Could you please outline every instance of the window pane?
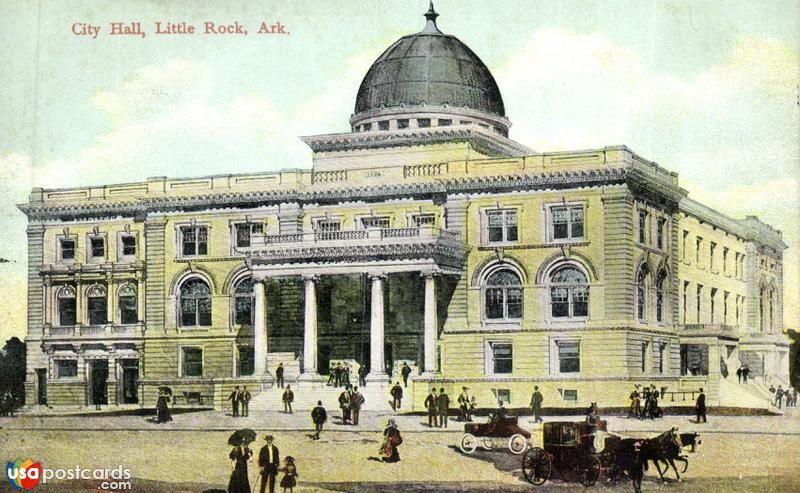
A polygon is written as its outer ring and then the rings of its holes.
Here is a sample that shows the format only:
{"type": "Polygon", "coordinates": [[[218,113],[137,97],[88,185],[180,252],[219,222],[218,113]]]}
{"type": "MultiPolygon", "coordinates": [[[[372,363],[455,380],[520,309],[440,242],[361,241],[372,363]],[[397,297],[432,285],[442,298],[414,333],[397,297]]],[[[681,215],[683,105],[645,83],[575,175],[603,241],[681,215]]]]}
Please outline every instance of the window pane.
{"type": "Polygon", "coordinates": [[[122,254],[126,256],[132,256],[136,254],[136,240],[134,236],[122,236],[122,254]]]}
{"type": "Polygon", "coordinates": [[[202,376],[202,350],[197,348],[183,348],[184,362],[184,376],[202,376]]]}
{"type": "Polygon", "coordinates": [[[68,378],[77,376],[77,360],[56,360],[56,366],[57,378],[68,378]]]}
{"type": "Polygon", "coordinates": [[[250,224],[236,224],[236,247],[249,247],[251,244],[251,231],[250,224]]]}
{"type": "Polygon", "coordinates": [[[198,302],[198,326],[211,326],[211,302],[210,298],[200,298],[196,301],[198,302]]]}
{"type": "Polygon", "coordinates": [[[571,373],[580,371],[579,343],[575,342],[561,342],[558,344],[559,360],[559,371],[563,373],[571,373]]]}
{"type": "Polygon", "coordinates": [[[486,289],[486,317],[490,319],[498,319],[503,318],[503,289],[486,289]]]}
{"type": "Polygon", "coordinates": [[[59,324],[62,326],[69,326],[76,325],[76,302],[75,298],[61,298],[58,300],[59,318],[59,324]]]}
{"type": "Polygon", "coordinates": [[[107,323],[107,299],[104,297],[88,297],[88,305],[89,325],[102,325],[107,323]]]}
{"type": "Polygon", "coordinates": [[[119,299],[120,306],[121,324],[134,324],[138,322],[137,304],[137,300],[135,296],[121,296],[119,299]]]}
{"type": "Polygon", "coordinates": [[[518,239],[518,230],[516,225],[514,226],[508,226],[507,228],[506,235],[507,233],[506,241],[517,241],[518,239]]]}
{"type": "Polygon", "coordinates": [[[197,234],[198,239],[197,248],[197,255],[203,255],[207,254],[207,228],[201,227],[196,229],[198,230],[197,234]]]}
{"type": "Polygon", "coordinates": [[[519,277],[513,272],[509,270],[499,270],[491,275],[487,280],[487,285],[492,286],[520,286],[521,284],[519,277]]]}
{"type": "Polygon", "coordinates": [[[576,222],[572,223],[572,230],[571,234],[572,238],[582,238],[584,235],[584,230],[583,223],[582,221],[580,222],[576,222]]]}
{"type": "Polygon", "coordinates": [[[513,363],[512,346],[509,344],[492,344],[493,358],[493,369],[494,373],[512,373],[512,361],[513,363]]]}
{"type": "Polygon", "coordinates": [[[566,239],[569,237],[568,232],[568,223],[561,223],[559,224],[554,224],[553,235],[554,239],[566,239]]]}
{"type": "Polygon", "coordinates": [[[518,288],[510,288],[506,290],[507,302],[508,318],[517,319],[522,318],[522,290],[518,288]]]}
{"type": "Polygon", "coordinates": [[[61,258],[65,260],[70,260],[74,259],[75,255],[75,242],[72,240],[61,240],[61,258]]]}
{"type": "Polygon", "coordinates": [[[103,238],[91,238],[90,241],[91,249],[91,253],[92,257],[105,257],[105,246],[103,238]]]}
{"type": "Polygon", "coordinates": [[[503,241],[503,232],[502,227],[489,227],[489,242],[498,242],[503,241]]]}
{"type": "Polygon", "coordinates": [[[242,295],[236,297],[235,306],[235,323],[239,325],[250,325],[252,322],[252,299],[248,296],[240,296],[242,295]]]}

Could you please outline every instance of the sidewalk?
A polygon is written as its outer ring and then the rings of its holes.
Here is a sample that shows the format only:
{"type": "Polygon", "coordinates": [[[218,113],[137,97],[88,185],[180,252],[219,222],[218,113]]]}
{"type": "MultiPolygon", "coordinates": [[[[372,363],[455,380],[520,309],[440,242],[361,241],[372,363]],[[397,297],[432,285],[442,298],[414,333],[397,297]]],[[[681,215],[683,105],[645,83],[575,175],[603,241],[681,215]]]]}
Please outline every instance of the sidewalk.
{"type": "MultiPolygon", "coordinates": [[[[15,418],[0,418],[0,426],[5,430],[80,430],[93,431],[116,430],[145,431],[155,430],[170,431],[225,431],[240,428],[267,429],[279,431],[311,431],[313,427],[308,412],[300,412],[290,415],[272,411],[251,412],[250,417],[236,418],[214,411],[200,411],[173,414],[174,421],[164,424],[154,424],[154,416],[116,416],[87,414],[80,416],[37,416],[25,415],[15,418]]],[[[781,416],[709,416],[706,424],[694,424],[694,416],[668,416],[654,421],[648,420],[643,421],[618,417],[606,417],[609,431],[620,433],[660,433],[672,427],[678,427],[681,432],[763,434],[800,435],[800,417],[795,413],[781,416]]],[[[340,425],[341,413],[336,409],[330,409],[328,421],[325,426],[326,431],[365,432],[382,432],[389,418],[395,419],[400,429],[406,432],[463,434],[463,423],[451,418],[447,428],[428,428],[426,416],[414,415],[399,415],[388,412],[362,411],[359,426],[340,425]]],[[[522,416],[519,423],[524,429],[532,431],[536,435],[542,426],[534,426],[532,417],[522,416]]],[[[584,418],[578,416],[543,416],[544,421],[577,421],[584,418]]],[[[478,416],[474,422],[486,422],[488,418],[478,416]]]]}

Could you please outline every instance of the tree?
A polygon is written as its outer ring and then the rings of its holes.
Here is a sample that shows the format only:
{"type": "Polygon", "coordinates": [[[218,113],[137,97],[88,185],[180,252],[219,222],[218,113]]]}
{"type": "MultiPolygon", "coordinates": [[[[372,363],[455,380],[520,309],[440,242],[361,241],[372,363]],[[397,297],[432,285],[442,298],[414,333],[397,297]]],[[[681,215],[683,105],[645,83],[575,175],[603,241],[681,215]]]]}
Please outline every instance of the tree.
{"type": "Polygon", "coordinates": [[[26,358],[25,345],[18,337],[13,337],[7,340],[0,354],[0,392],[4,392],[10,390],[19,405],[24,404],[24,387],[26,363],[26,358]]]}
{"type": "Polygon", "coordinates": [[[800,384],[800,332],[796,330],[790,329],[786,332],[791,342],[789,354],[790,361],[789,362],[789,375],[790,383],[793,388],[797,388],[800,384]]]}

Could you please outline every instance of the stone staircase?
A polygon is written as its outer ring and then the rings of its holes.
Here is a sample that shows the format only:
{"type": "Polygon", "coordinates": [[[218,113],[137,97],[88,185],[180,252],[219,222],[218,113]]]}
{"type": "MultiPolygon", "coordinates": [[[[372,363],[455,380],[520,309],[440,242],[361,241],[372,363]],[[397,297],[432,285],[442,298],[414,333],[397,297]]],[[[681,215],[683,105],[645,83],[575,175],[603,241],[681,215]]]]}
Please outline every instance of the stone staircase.
{"type": "Polygon", "coordinates": [[[275,352],[267,354],[267,370],[274,378],[276,367],[277,369],[279,363],[283,363],[284,369],[284,378],[285,382],[291,384],[297,379],[301,372],[300,358],[292,352],[275,352]]]}
{"type": "Polygon", "coordinates": [[[770,401],[770,394],[767,388],[762,384],[752,381],[747,384],[739,384],[737,380],[720,378],[719,383],[720,401],[720,405],[726,407],[738,407],[755,408],[769,410],[775,412],[780,412],[770,401]]]}
{"type": "MultiPolygon", "coordinates": [[[[337,388],[317,382],[299,382],[286,380],[294,393],[293,411],[310,411],[320,399],[323,405],[330,415],[340,416],[338,398],[344,387],[337,388]]],[[[365,387],[358,387],[365,399],[362,409],[373,411],[390,411],[390,398],[388,387],[384,384],[372,382],[365,387]]],[[[256,411],[283,411],[282,397],[284,390],[274,386],[263,388],[253,399],[250,404],[250,409],[256,411]]],[[[410,396],[403,398],[401,412],[410,411],[412,407],[410,396]]]]}

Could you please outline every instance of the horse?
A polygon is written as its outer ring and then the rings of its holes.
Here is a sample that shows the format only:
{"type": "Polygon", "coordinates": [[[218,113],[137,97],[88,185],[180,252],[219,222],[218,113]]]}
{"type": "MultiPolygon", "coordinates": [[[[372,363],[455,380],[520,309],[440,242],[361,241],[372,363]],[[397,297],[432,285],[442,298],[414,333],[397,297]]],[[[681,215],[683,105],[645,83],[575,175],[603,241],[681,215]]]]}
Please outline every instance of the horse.
{"type": "Polygon", "coordinates": [[[683,473],[688,469],[688,461],[682,453],[682,446],[676,427],[671,429],[653,438],[648,440],[648,451],[650,455],[662,481],[664,481],[664,475],[669,469],[669,465],[674,470],[678,481],[682,481],[679,473],[675,464],[675,460],[684,463],[683,473]],[[663,473],[660,468],[658,461],[664,462],[665,466],[663,473]]]}
{"type": "Polygon", "coordinates": [[[665,432],[654,437],[644,439],[632,438],[620,438],[606,444],[613,450],[613,462],[609,479],[615,480],[622,476],[633,477],[639,474],[640,467],[647,469],[647,461],[652,461],[662,481],[670,466],[675,470],[677,478],[681,481],[677,468],[673,462],[677,460],[684,463],[684,474],[688,467],[688,462],[685,457],[681,455],[681,443],[688,445],[692,434],[687,434],[687,442],[679,442],[675,427],[665,432]],[[664,470],[660,467],[660,462],[664,463],[664,470]]]}
{"type": "Polygon", "coordinates": [[[690,447],[690,453],[696,452],[697,448],[702,442],[699,438],[699,433],[679,433],[678,436],[678,441],[681,448],[690,447]]]}

